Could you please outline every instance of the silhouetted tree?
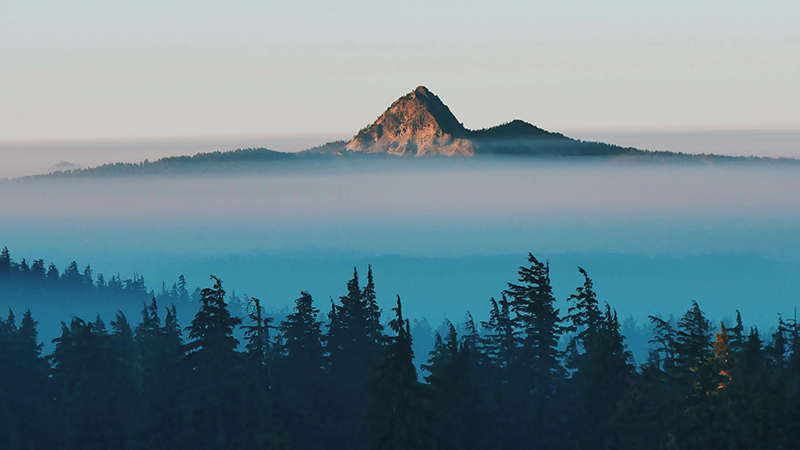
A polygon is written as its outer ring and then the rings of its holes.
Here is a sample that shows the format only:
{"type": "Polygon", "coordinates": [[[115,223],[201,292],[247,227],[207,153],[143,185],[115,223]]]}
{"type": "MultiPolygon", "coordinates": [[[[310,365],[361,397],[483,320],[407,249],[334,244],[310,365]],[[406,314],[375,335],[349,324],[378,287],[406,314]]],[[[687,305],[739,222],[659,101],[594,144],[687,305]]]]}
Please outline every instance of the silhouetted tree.
{"type": "Polygon", "coordinates": [[[322,323],[318,320],[319,310],[314,307],[311,295],[305,291],[301,291],[292,313],[286,316],[279,326],[282,344],[279,349],[280,358],[276,362],[276,394],[279,398],[282,420],[285,432],[292,437],[293,442],[300,448],[318,448],[325,445],[325,437],[331,432],[325,429],[325,408],[322,401],[328,391],[325,369],[322,323]]]}
{"type": "Polygon", "coordinates": [[[379,313],[365,296],[360,287],[357,270],[354,268],[353,278],[347,282],[347,294],[340,297],[340,305],[334,305],[330,320],[326,349],[329,355],[330,382],[337,387],[331,400],[336,407],[337,415],[341,422],[333,428],[338,436],[330,437],[341,446],[363,447],[366,441],[363,425],[368,406],[369,392],[369,384],[372,377],[372,369],[380,358],[382,341],[380,328],[376,327],[375,317],[379,313]]]}
{"type": "Polygon", "coordinates": [[[241,324],[241,319],[231,316],[224,298],[225,294],[221,281],[212,275],[213,287],[203,289],[200,294],[200,308],[188,329],[190,341],[186,346],[185,366],[189,374],[189,386],[187,394],[192,401],[185,406],[187,412],[183,426],[183,446],[198,449],[226,449],[233,445],[237,433],[241,431],[240,410],[237,406],[241,400],[241,393],[236,381],[236,371],[240,360],[236,350],[239,341],[233,336],[235,328],[241,324]]]}
{"type": "Polygon", "coordinates": [[[428,415],[424,408],[422,388],[419,383],[413,361],[412,342],[409,321],[403,317],[401,301],[398,295],[397,305],[393,310],[396,316],[388,323],[396,336],[387,337],[387,344],[384,349],[383,359],[376,368],[376,377],[372,387],[369,418],[370,440],[369,448],[373,450],[405,450],[437,448],[437,442],[427,428],[428,415]]]}
{"type": "Polygon", "coordinates": [[[518,425],[519,430],[526,430],[521,439],[530,439],[524,435],[537,436],[543,446],[557,448],[564,443],[559,437],[559,414],[556,397],[557,387],[564,374],[559,359],[558,343],[563,331],[562,320],[556,307],[549,276],[549,265],[542,263],[529,253],[528,258],[529,265],[520,267],[518,272],[520,284],[509,283],[506,293],[511,299],[510,306],[515,315],[514,320],[520,331],[521,341],[518,351],[519,355],[516,365],[512,365],[513,383],[517,386],[518,394],[525,402],[517,417],[523,417],[526,423],[518,425]]]}

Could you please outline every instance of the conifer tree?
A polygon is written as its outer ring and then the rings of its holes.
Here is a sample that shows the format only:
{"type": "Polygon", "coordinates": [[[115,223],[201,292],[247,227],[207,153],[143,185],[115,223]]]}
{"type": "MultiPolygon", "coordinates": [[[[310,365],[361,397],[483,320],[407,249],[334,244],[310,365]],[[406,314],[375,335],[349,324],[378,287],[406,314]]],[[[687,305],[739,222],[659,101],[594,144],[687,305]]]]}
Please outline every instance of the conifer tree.
{"type": "Polygon", "coordinates": [[[140,391],[144,389],[146,384],[151,381],[150,377],[156,369],[155,365],[161,363],[158,357],[158,353],[160,349],[161,322],[158,311],[158,305],[155,297],[153,297],[149,305],[144,304],[141,314],[141,321],[135,328],[136,370],[136,383],[137,387],[140,391]]]}
{"type": "Polygon", "coordinates": [[[299,372],[312,373],[320,373],[324,363],[323,359],[324,349],[323,344],[322,323],[317,319],[320,311],[313,306],[312,296],[306,291],[301,291],[300,296],[295,302],[294,312],[286,316],[285,320],[280,323],[283,344],[281,350],[284,363],[297,367],[299,372]]]}
{"type": "Polygon", "coordinates": [[[690,397],[701,399],[716,388],[715,378],[711,367],[706,363],[713,358],[711,339],[711,322],[706,319],[697,302],[693,300],[692,307],[679,321],[674,346],[676,357],[676,368],[678,377],[686,381],[685,385],[691,388],[690,397]]]}
{"type": "Polygon", "coordinates": [[[12,262],[9,250],[5,245],[0,252],[0,276],[4,275],[11,272],[12,266],[12,262]]]}
{"type": "Polygon", "coordinates": [[[510,306],[515,315],[515,321],[522,332],[520,350],[524,377],[529,380],[538,400],[544,401],[553,394],[555,379],[562,373],[558,357],[558,342],[563,330],[562,321],[556,308],[549,276],[549,266],[538,261],[530,252],[528,258],[530,266],[519,268],[519,284],[509,283],[506,294],[512,298],[510,306]]]}
{"type": "Polygon", "coordinates": [[[57,286],[59,282],[60,277],[59,275],[59,271],[55,265],[51,263],[48,268],[46,273],[46,277],[47,281],[50,286],[57,286]]]}
{"type": "Polygon", "coordinates": [[[52,397],[48,376],[48,365],[41,355],[42,344],[38,342],[37,322],[33,320],[30,310],[26,310],[18,328],[13,312],[9,310],[8,318],[4,320],[0,319],[0,397],[3,403],[0,408],[4,408],[4,424],[0,426],[10,433],[6,438],[15,441],[19,448],[35,447],[50,444],[48,431],[50,426],[47,414],[52,397]]]}
{"type": "Polygon", "coordinates": [[[213,287],[203,289],[200,294],[200,308],[188,329],[190,341],[186,347],[185,365],[191,376],[189,377],[190,387],[187,394],[192,401],[186,406],[187,413],[184,424],[183,446],[199,449],[221,450],[233,447],[236,434],[241,431],[240,410],[235,406],[242,398],[234,378],[239,359],[236,349],[238,341],[233,335],[235,328],[241,324],[241,319],[231,316],[224,298],[225,294],[221,281],[212,275],[213,287]]]}
{"type": "Polygon", "coordinates": [[[424,408],[422,391],[417,378],[416,368],[413,363],[413,353],[409,321],[403,317],[401,301],[398,295],[397,306],[393,309],[395,316],[389,323],[391,329],[396,335],[387,338],[387,343],[383,352],[383,359],[376,368],[376,377],[372,387],[370,412],[368,421],[370,432],[369,450],[411,450],[437,448],[437,443],[426,427],[426,422],[429,417],[424,408]]]}
{"type": "Polygon", "coordinates": [[[563,444],[563,440],[558,437],[560,433],[556,395],[559,382],[563,377],[563,369],[559,360],[558,342],[563,331],[562,320],[556,307],[549,276],[549,266],[539,261],[529,252],[528,257],[529,266],[519,267],[519,284],[509,283],[506,293],[511,299],[510,305],[514,315],[514,321],[521,333],[516,366],[512,365],[513,386],[517,386],[517,396],[523,403],[517,417],[524,417],[527,422],[516,427],[524,432],[513,445],[520,445],[531,436],[536,436],[544,447],[555,448],[563,444]]]}
{"type": "Polygon", "coordinates": [[[105,400],[108,405],[107,413],[109,422],[110,448],[123,448],[126,444],[128,428],[132,415],[132,408],[135,398],[135,367],[136,357],[133,333],[129,323],[123,312],[119,311],[114,319],[110,322],[113,331],[109,337],[110,347],[108,351],[110,358],[108,370],[108,381],[109,385],[105,393],[105,400]]]}
{"type": "Polygon", "coordinates": [[[90,265],[88,263],[83,272],[82,276],[82,280],[85,290],[89,290],[94,287],[93,272],[90,265]]]}
{"type": "Polygon", "coordinates": [[[721,323],[719,332],[715,334],[715,339],[712,348],[714,357],[713,364],[716,366],[714,372],[718,382],[716,389],[723,389],[730,383],[731,377],[731,365],[732,355],[730,341],[730,337],[724,323],[721,323]]]}
{"type": "Polygon", "coordinates": [[[787,326],[788,336],[788,346],[790,350],[789,356],[786,365],[786,373],[787,393],[793,398],[800,398],[800,326],[795,316],[787,326]]]}
{"type": "Polygon", "coordinates": [[[379,314],[365,298],[359,284],[358,271],[354,268],[353,278],[347,282],[347,294],[339,298],[340,305],[333,305],[331,315],[326,349],[329,355],[328,361],[331,383],[336,386],[336,391],[331,393],[331,405],[345,405],[335,407],[339,423],[333,427],[337,436],[330,438],[337,443],[330,445],[339,446],[353,445],[357,447],[363,447],[366,441],[363,425],[369,402],[369,384],[373,374],[372,369],[380,359],[383,338],[375,339],[382,334],[375,324],[375,318],[379,314]]]}
{"type": "Polygon", "coordinates": [[[189,294],[187,288],[187,283],[183,274],[178,276],[178,281],[176,287],[177,298],[181,301],[189,301],[189,294]]]}
{"type": "Polygon", "coordinates": [[[495,441],[492,431],[493,423],[481,392],[476,370],[478,366],[476,348],[473,342],[474,324],[470,327],[469,318],[466,327],[468,334],[460,340],[453,324],[448,322],[448,333],[444,340],[436,333],[435,340],[436,344],[427,365],[422,367],[430,373],[426,378],[431,388],[432,408],[437,418],[433,424],[437,430],[436,435],[440,445],[456,449],[478,449],[489,448],[495,441]]]}
{"type": "Polygon", "coordinates": [[[78,291],[83,284],[83,278],[80,272],[76,261],[72,261],[64,271],[62,278],[63,281],[68,288],[73,290],[78,291]]]}
{"type": "Polygon", "coordinates": [[[272,375],[273,354],[272,343],[270,339],[270,330],[273,319],[265,316],[260,300],[256,298],[251,298],[246,307],[252,311],[247,315],[248,323],[244,325],[245,349],[244,380],[243,387],[245,391],[243,399],[242,412],[244,416],[243,435],[238,441],[238,446],[245,448],[263,448],[273,440],[272,435],[273,384],[272,375]]]}
{"type": "Polygon", "coordinates": [[[653,333],[653,339],[649,340],[650,347],[647,366],[648,365],[657,371],[667,375],[674,375],[675,371],[675,363],[676,359],[675,352],[676,331],[671,320],[666,320],[656,316],[649,316],[653,333]]]}
{"type": "Polygon", "coordinates": [[[773,371],[779,378],[784,378],[787,360],[787,351],[789,343],[787,336],[789,333],[789,328],[780,315],[779,316],[778,325],[775,332],[773,333],[771,342],[766,349],[766,353],[772,366],[773,371]]]}
{"type": "Polygon", "coordinates": [[[515,329],[515,324],[511,316],[510,305],[504,292],[499,303],[493,298],[490,299],[491,308],[488,321],[481,323],[485,331],[485,335],[480,341],[483,351],[495,367],[502,370],[507,368],[513,364],[519,342],[519,332],[515,329]]]}
{"type": "Polygon", "coordinates": [[[625,347],[617,314],[606,304],[605,312],[600,318],[600,322],[596,324],[597,328],[591,336],[591,340],[573,377],[573,387],[577,401],[575,407],[575,415],[586,431],[575,437],[579,448],[594,449],[598,442],[612,442],[611,428],[609,421],[630,382],[633,372],[632,355],[625,347]]]}
{"type": "Polygon", "coordinates": [[[571,338],[570,348],[573,353],[572,357],[578,357],[580,352],[591,353],[594,344],[603,318],[599,306],[593,286],[593,282],[584,269],[579,267],[578,270],[584,278],[583,286],[577,288],[575,292],[568,298],[572,303],[565,318],[571,325],[564,331],[569,331],[577,334],[571,338]]]}
{"type": "Polygon", "coordinates": [[[757,328],[753,327],[744,343],[744,347],[732,374],[733,389],[735,393],[735,407],[742,425],[738,437],[744,448],[765,448],[762,443],[769,442],[769,429],[762,420],[764,416],[764,409],[768,407],[763,401],[766,390],[765,386],[769,381],[767,375],[768,366],[760,334],[757,328]]]}
{"type": "Polygon", "coordinates": [[[269,367],[272,357],[272,344],[270,340],[270,330],[273,319],[265,316],[264,311],[259,299],[252,297],[248,303],[248,308],[253,310],[246,316],[249,320],[249,324],[242,326],[245,330],[244,335],[247,342],[245,346],[247,351],[246,355],[248,364],[255,368],[265,376],[265,381],[269,382],[269,367]]]}
{"type": "Polygon", "coordinates": [[[23,276],[27,276],[30,272],[30,268],[26,258],[22,258],[18,266],[20,272],[23,276]]]}
{"type": "Polygon", "coordinates": [[[377,343],[381,343],[383,336],[383,327],[381,323],[381,311],[376,300],[376,293],[372,269],[371,265],[368,265],[367,282],[362,291],[362,300],[365,304],[367,311],[368,332],[370,333],[370,339],[377,343]]]}
{"type": "Polygon", "coordinates": [[[697,302],[693,302],[691,307],[679,322],[674,346],[676,357],[676,380],[684,397],[678,404],[679,411],[674,432],[674,438],[677,446],[689,448],[711,448],[721,442],[720,436],[725,434],[722,424],[726,422],[729,411],[719,393],[720,385],[724,386],[724,377],[722,373],[729,348],[727,334],[723,327],[715,341],[716,345],[712,345],[712,334],[711,322],[706,319],[697,302]]]}
{"type": "Polygon", "coordinates": [[[280,323],[281,343],[279,350],[279,357],[276,362],[276,394],[279,398],[283,431],[292,437],[292,441],[300,448],[318,448],[325,445],[325,437],[329,433],[323,425],[326,421],[324,416],[325,410],[322,400],[329,391],[325,374],[325,366],[322,325],[318,318],[320,311],[313,306],[313,299],[307,291],[301,291],[295,302],[294,310],[280,323]]]}
{"type": "Polygon", "coordinates": [[[114,397],[108,395],[115,387],[115,376],[113,360],[113,344],[99,315],[95,322],[86,322],[77,317],[73,318],[69,326],[62,323],[62,336],[54,340],[56,346],[53,356],[54,368],[53,373],[54,393],[56,397],[56,417],[61,428],[58,439],[65,449],[95,449],[108,448],[119,443],[120,433],[120,406],[114,397]]]}
{"type": "Polygon", "coordinates": [[[144,307],[142,314],[143,321],[136,329],[137,361],[137,375],[140,381],[139,388],[139,408],[133,424],[134,448],[145,450],[168,450],[180,447],[181,408],[180,399],[184,399],[188,396],[185,374],[179,366],[184,356],[180,327],[177,322],[176,307],[167,308],[163,328],[160,324],[157,303],[154,298],[150,305],[144,307]]]}

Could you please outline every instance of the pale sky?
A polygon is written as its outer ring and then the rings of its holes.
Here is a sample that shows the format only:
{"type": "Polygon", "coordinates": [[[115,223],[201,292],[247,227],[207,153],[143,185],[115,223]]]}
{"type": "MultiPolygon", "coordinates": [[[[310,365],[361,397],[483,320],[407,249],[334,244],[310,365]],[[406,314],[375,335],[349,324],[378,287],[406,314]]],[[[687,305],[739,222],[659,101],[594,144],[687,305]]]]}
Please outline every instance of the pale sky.
{"type": "Polygon", "coordinates": [[[800,3],[796,0],[647,2],[628,0],[505,1],[434,1],[370,2],[366,1],[162,0],[117,1],[3,0],[0,4],[0,141],[115,139],[193,138],[263,134],[352,133],[372,121],[395,99],[422,83],[438,94],[468,128],[480,128],[519,118],[552,130],[600,130],[800,129],[800,3]]]}

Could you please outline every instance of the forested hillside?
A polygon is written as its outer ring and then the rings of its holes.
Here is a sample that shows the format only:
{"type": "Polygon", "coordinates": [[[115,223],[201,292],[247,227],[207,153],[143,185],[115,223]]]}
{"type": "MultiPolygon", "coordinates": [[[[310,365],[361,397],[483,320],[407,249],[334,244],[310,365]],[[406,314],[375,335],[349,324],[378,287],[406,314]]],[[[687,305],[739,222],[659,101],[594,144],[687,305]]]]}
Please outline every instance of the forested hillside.
{"type": "MultiPolygon", "coordinates": [[[[487,303],[488,321],[447,324],[429,355],[414,355],[412,329],[399,297],[384,323],[371,268],[363,281],[356,271],[346,285],[346,293],[334,301],[317,302],[306,292],[300,293],[291,312],[278,322],[267,315],[258,299],[250,298],[243,314],[232,313],[222,281],[211,276],[211,285],[197,293],[196,313],[190,323],[179,323],[174,300],[190,295],[176,282],[175,295],[148,299],[135,323],[120,312],[108,322],[66,316],[52,353],[43,354],[36,319],[29,311],[0,320],[0,448],[21,449],[155,449],[338,448],[361,449],[659,449],[791,448],[800,438],[796,414],[800,405],[800,327],[795,320],[779,320],[776,331],[767,337],[744,325],[740,316],[729,326],[710,323],[696,303],[676,322],[651,316],[656,332],[646,364],[635,367],[614,308],[600,303],[589,274],[580,268],[584,281],[566,301],[554,298],[547,264],[530,255],[513,282],[487,303]],[[419,375],[413,358],[427,361],[419,375]]],[[[57,279],[90,293],[99,288],[71,268],[57,279]]],[[[24,272],[5,252],[0,264],[0,287],[8,289],[9,269],[24,272]]],[[[37,278],[29,286],[48,285],[37,264],[37,278]]]]}

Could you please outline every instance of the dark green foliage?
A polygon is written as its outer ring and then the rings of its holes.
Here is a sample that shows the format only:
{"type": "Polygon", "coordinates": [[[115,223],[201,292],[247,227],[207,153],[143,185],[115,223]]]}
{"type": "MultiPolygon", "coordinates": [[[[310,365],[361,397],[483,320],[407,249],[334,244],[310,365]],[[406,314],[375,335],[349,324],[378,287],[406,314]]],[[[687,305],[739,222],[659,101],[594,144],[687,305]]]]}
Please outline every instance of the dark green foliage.
{"type": "Polygon", "coordinates": [[[324,427],[325,420],[322,415],[326,405],[322,401],[326,396],[326,363],[323,342],[322,323],[317,319],[320,311],[313,306],[313,300],[309,292],[303,291],[295,302],[295,309],[280,325],[281,339],[275,370],[275,389],[280,407],[283,426],[280,431],[291,435],[295,444],[301,448],[317,448],[325,444],[324,437],[331,432],[324,427]]]}
{"type": "Polygon", "coordinates": [[[573,413],[576,422],[581,423],[585,433],[576,436],[577,446],[588,449],[595,448],[597,441],[611,442],[614,436],[608,419],[613,416],[625,390],[629,386],[634,370],[631,353],[626,350],[617,314],[606,304],[605,313],[600,312],[591,280],[583,269],[579,269],[585,279],[584,286],[569,298],[574,302],[569,310],[572,329],[575,333],[569,344],[571,368],[575,370],[571,382],[571,394],[574,400],[573,413]]]}
{"type": "Polygon", "coordinates": [[[246,343],[245,348],[244,377],[243,382],[244,396],[241,408],[243,430],[241,438],[237,440],[238,444],[243,447],[264,448],[271,440],[271,425],[273,409],[273,384],[272,368],[274,361],[273,347],[270,338],[270,330],[273,319],[264,315],[264,311],[259,299],[253,297],[247,305],[251,311],[247,316],[248,324],[244,326],[246,343]]]}
{"type": "Polygon", "coordinates": [[[48,372],[49,368],[41,354],[42,346],[39,342],[36,328],[37,324],[32,318],[30,310],[26,311],[18,327],[13,312],[9,310],[8,318],[4,320],[0,319],[0,413],[3,417],[0,427],[0,443],[5,442],[13,448],[12,443],[19,448],[47,444],[46,436],[41,434],[49,429],[50,425],[43,416],[42,412],[47,410],[52,394],[48,372]]]}
{"type": "Polygon", "coordinates": [[[435,345],[427,365],[422,367],[431,374],[424,378],[429,383],[432,394],[431,406],[436,414],[435,424],[439,441],[447,443],[447,448],[462,449],[479,449],[490,448],[496,437],[494,422],[491,416],[479,382],[480,358],[475,340],[477,332],[471,322],[471,315],[466,325],[467,334],[460,341],[453,323],[448,323],[448,333],[444,340],[436,332],[435,345]]]}
{"type": "Polygon", "coordinates": [[[536,436],[549,448],[559,448],[563,443],[559,436],[561,417],[557,397],[559,385],[564,376],[564,371],[560,361],[558,342],[564,330],[550,282],[548,265],[539,261],[529,252],[528,257],[529,265],[518,268],[519,284],[509,283],[505,292],[510,298],[510,308],[514,315],[514,324],[519,329],[520,342],[516,352],[517,356],[509,367],[510,391],[507,403],[514,404],[519,413],[515,430],[522,430],[511,445],[518,446],[536,436]]]}
{"type": "MultiPolygon", "coordinates": [[[[498,301],[491,299],[488,319],[478,331],[471,314],[461,326],[448,322],[434,340],[423,383],[416,372],[410,326],[398,297],[388,337],[384,333],[371,266],[363,288],[356,272],[347,284],[347,293],[332,303],[326,328],[309,292],[302,292],[273,334],[272,320],[258,299],[239,305],[244,321],[232,313],[220,280],[212,276],[213,286],[196,292],[197,310],[185,344],[175,305],[160,309],[159,301],[190,298],[183,279],[142,303],[141,320],[133,326],[121,311],[106,324],[99,315],[90,322],[74,316],[62,329],[51,355],[43,356],[34,318],[28,310],[20,318],[11,311],[0,322],[0,448],[5,449],[289,449],[345,448],[358,450],[379,449],[515,450],[529,448],[564,449],[791,449],[800,439],[800,327],[795,319],[778,318],[775,330],[764,336],[755,328],[746,329],[738,313],[733,324],[712,325],[696,303],[678,320],[651,317],[653,336],[649,361],[635,369],[616,312],[607,304],[601,307],[590,276],[580,269],[585,281],[564,303],[567,313],[563,318],[551,289],[548,265],[529,255],[528,264],[519,269],[519,283],[509,284],[498,301]],[[244,340],[235,338],[242,324],[244,340]]],[[[73,263],[61,274],[53,266],[49,278],[43,261],[14,263],[7,250],[0,252],[0,277],[33,277],[40,285],[70,283],[89,296],[98,289],[139,289],[140,277],[125,282],[116,277],[90,285],[91,267],[80,273],[73,263]]],[[[431,329],[423,324],[414,331],[431,329]]]]}
{"type": "Polygon", "coordinates": [[[432,449],[438,448],[436,440],[428,428],[430,416],[426,410],[423,389],[418,380],[416,370],[413,364],[413,353],[409,321],[403,317],[401,301],[398,295],[397,305],[393,310],[396,316],[388,323],[396,336],[388,337],[382,360],[375,369],[376,373],[372,388],[370,413],[368,419],[370,434],[369,450],[399,450],[432,449]]]}
{"type": "Polygon", "coordinates": [[[195,400],[185,406],[182,441],[186,447],[197,449],[227,449],[236,444],[237,438],[242,431],[240,403],[243,397],[240,384],[236,382],[236,370],[241,358],[237,351],[238,341],[233,335],[235,328],[241,324],[241,319],[231,316],[225,301],[225,292],[219,279],[212,276],[214,286],[201,291],[200,308],[188,329],[190,342],[186,346],[186,356],[184,362],[188,385],[187,395],[195,400]]]}
{"type": "Polygon", "coordinates": [[[99,317],[92,323],[74,317],[69,326],[62,324],[62,336],[54,340],[56,346],[53,356],[53,378],[55,397],[56,417],[60,418],[62,438],[66,448],[85,449],[119,447],[124,446],[131,409],[133,380],[131,355],[129,351],[133,345],[131,332],[122,314],[114,322],[114,334],[108,333],[104,324],[99,317]]]}
{"type": "Polygon", "coordinates": [[[549,277],[549,266],[538,261],[533,255],[529,253],[528,258],[530,266],[519,268],[519,284],[509,283],[506,293],[511,299],[510,306],[515,315],[515,321],[521,332],[519,371],[524,380],[529,381],[532,388],[531,393],[542,406],[553,396],[557,378],[563,373],[559,360],[558,342],[563,330],[562,321],[556,308],[549,277]]]}
{"type": "Polygon", "coordinates": [[[328,366],[330,383],[337,388],[328,392],[328,413],[336,416],[337,423],[332,428],[332,439],[336,446],[365,445],[366,441],[363,425],[368,407],[373,367],[380,361],[383,342],[382,327],[377,319],[381,314],[374,300],[374,290],[370,268],[367,286],[365,290],[360,289],[358,271],[354,268],[353,278],[347,282],[347,294],[339,298],[340,305],[332,304],[326,349],[329,355],[328,366]]]}
{"type": "Polygon", "coordinates": [[[180,366],[183,356],[181,330],[176,319],[176,310],[174,306],[166,310],[165,320],[162,327],[157,300],[153,299],[149,305],[145,305],[142,311],[142,322],[135,328],[135,346],[136,352],[135,381],[138,397],[138,408],[132,420],[131,433],[132,448],[165,450],[175,448],[179,443],[177,430],[181,424],[179,404],[183,387],[181,383],[183,376],[180,366]]]}
{"type": "MultiPolygon", "coordinates": [[[[101,312],[105,317],[112,318],[117,310],[123,310],[128,314],[137,309],[142,302],[149,302],[155,293],[148,288],[143,277],[135,273],[131,278],[124,278],[117,274],[107,277],[97,272],[88,264],[81,269],[77,261],[70,262],[62,273],[55,264],[36,258],[29,264],[26,258],[16,262],[7,248],[0,246],[0,286],[3,303],[21,311],[32,305],[48,310],[48,314],[67,318],[79,311],[101,312]]],[[[189,312],[196,309],[196,304],[191,304],[186,287],[186,282],[181,275],[175,285],[175,291],[161,292],[155,295],[161,304],[176,304],[180,310],[189,312]]]]}

